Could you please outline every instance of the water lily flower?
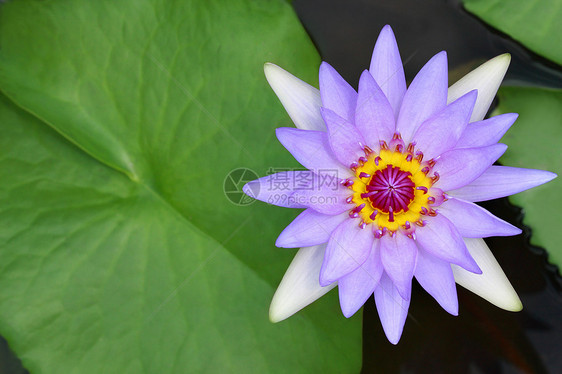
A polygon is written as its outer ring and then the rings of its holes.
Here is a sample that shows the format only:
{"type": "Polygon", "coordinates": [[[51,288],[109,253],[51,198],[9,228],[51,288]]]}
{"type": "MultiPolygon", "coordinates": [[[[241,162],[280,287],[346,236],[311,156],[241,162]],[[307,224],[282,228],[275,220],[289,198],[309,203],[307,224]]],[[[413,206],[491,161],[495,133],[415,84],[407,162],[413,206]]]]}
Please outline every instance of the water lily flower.
{"type": "Polygon", "coordinates": [[[285,171],[250,182],[244,186],[244,192],[257,199],[280,206],[305,209],[280,235],[276,242],[277,247],[300,248],[275,294],[270,309],[270,319],[275,322],[286,319],[338,285],[341,309],[345,317],[351,317],[373,295],[382,326],[389,341],[395,345],[400,339],[409,307],[413,277],[449,314],[458,315],[456,282],[504,310],[517,311],[523,308],[520,300],[482,238],[520,234],[521,230],[493,215],[474,203],[511,195],[554,179],[555,174],[545,171],[492,165],[505,152],[507,145],[497,143],[517,118],[517,114],[504,114],[483,120],[511,60],[507,53],[485,63],[448,88],[447,53],[437,53],[419,72],[407,88],[400,55],[392,29],[386,25],[378,36],[369,69],[361,74],[357,92],[326,61],[321,64],[319,74],[320,91],[273,64],[265,64],[265,76],[297,128],[279,128],[276,132],[279,142],[309,171],[285,171]],[[282,192],[273,187],[279,180],[290,181],[282,192]]]}

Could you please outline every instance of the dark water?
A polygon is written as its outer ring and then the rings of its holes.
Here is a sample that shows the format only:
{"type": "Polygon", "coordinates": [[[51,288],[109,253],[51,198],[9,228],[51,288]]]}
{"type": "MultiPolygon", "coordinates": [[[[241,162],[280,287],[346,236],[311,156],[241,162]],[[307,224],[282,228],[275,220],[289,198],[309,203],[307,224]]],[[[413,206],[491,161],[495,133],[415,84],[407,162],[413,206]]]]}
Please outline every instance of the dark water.
{"type": "MultiPolygon", "coordinates": [[[[492,238],[486,241],[522,299],[524,311],[516,313],[503,311],[460,287],[459,292],[460,317],[449,316],[418,284],[414,287],[410,311],[401,341],[396,347],[386,340],[373,302],[368,302],[364,308],[363,347],[363,373],[562,373],[562,279],[556,267],[548,264],[545,250],[528,245],[531,229],[522,226],[520,209],[509,204],[506,198],[481,204],[498,216],[524,229],[525,234],[514,237],[492,238]]],[[[368,67],[375,40],[381,28],[389,23],[394,29],[405,65],[406,79],[411,80],[415,74],[436,52],[447,50],[452,83],[483,61],[506,52],[512,53],[512,62],[506,77],[506,83],[514,85],[529,85],[562,88],[562,72],[561,67],[536,55],[508,37],[486,25],[464,11],[458,0],[355,0],[351,1],[331,0],[294,0],[293,6],[324,60],[329,62],[355,87],[362,71],[368,67]]]]}

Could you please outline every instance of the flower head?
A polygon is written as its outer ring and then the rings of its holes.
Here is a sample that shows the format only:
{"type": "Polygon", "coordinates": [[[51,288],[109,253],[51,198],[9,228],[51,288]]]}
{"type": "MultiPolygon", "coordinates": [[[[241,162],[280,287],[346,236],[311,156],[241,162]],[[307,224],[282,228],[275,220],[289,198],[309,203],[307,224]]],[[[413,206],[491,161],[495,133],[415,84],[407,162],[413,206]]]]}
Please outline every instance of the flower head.
{"type": "Polygon", "coordinates": [[[338,285],[342,313],[349,318],[373,295],[383,328],[390,342],[396,344],[400,338],[409,306],[413,277],[449,314],[459,314],[455,281],[500,307],[512,311],[521,310],[521,302],[482,238],[518,234],[522,231],[473,203],[513,194],[549,181],[556,175],[545,171],[491,165],[505,152],[507,146],[497,143],[517,118],[517,114],[506,114],[483,120],[509,64],[509,55],[501,55],[485,63],[452,86],[448,87],[446,53],[438,53],[420,71],[407,88],[398,48],[391,27],[385,26],[377,40],[369,69],[361,75],[357,92],[326,62],[320,66],[319,91],[274,65],[266,63],[265,70],[268,81],[298,128],[277,128],[277,138],[307,170],[277,173],[248,183],[244,188],[245,193],[257,199],[287,207],[306,208],[280,235],[275,244],[280,247],[301,248],[290,266],[273,299],[270,311],[272,321],[282,321],[338,285]],[[293,181],[280,200],[279,191],[270,187],[280,178],[293,181]]]}

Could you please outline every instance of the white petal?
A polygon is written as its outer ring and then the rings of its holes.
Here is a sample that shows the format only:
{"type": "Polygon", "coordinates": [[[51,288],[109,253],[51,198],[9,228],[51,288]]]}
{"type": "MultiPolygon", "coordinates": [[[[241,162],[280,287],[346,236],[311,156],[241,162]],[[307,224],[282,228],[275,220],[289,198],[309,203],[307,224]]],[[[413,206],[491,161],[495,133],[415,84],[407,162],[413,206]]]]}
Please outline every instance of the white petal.
{"type": "Polygon", "coordinates": [[[484,241],[481,239],[464,239],[470,253],[476,262],[482,270],[482,274],[475,274],[467,271],[455,265],[452,266],[455,281],[460,285],[500,308],[510,311],[520,311],[523,306],[518,296],[498,263],[484,241]]]}
{"type": "Polygon", "coordinates": [[[271,63],[264,64],[264,71],[268,82],[278,97],[297,128],[305,130],[327,131],[320,113],[320,108],[322,105],[319,90],[303,81],[276,65],[271,63]]]}
{"type": "Polygon", "coordinates": [[[319,283],[319,275],[321,266],[323,261],[326,244],[321,245],[301,248],[297,253],[286,272],[273,298],[269,312],[269,317],[272,322],[279,322],[291,316],[319,298],[335,287],[337,282],[325,287],[321,287],[319,283]]]}
{"type": "Polygon", "coordinates": [[[482,120],[485,116],[493,100],[507,70],[511,60],[511,55],[507,53],[498,56],[486,62],[466,75],[450,87],[448,91],[448,104],[464,95],[470,91],[478,89],[478,97],[469,122],[474,122],[482,120]]]}

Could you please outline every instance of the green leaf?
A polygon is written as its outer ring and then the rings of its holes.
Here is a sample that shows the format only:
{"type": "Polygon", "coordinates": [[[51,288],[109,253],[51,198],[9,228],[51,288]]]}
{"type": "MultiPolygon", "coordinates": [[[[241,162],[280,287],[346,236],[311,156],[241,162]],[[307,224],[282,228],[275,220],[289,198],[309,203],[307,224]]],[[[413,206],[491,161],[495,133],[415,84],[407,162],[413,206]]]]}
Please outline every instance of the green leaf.
{"type": "MultiPolygon", "coordinates": [[[[499,106],[494,114],[513,112],[519,113],[519,118],[503,138],[502,142],[508,145],[508,149],[500,161],[503,165],[548,170],[562,176],[562,159],[560,155],[560,139],[562,139],[562,91],[536,88],[504,87],[499,90],[499,106]]],[[[544,247],[548,251],[550,261],[555,264],[562,265],[562,249],[560,245],[558,219],[562,210],[562,179],[559,177],[546,184],[512,196],[510,200],[515,204],[523,208],[524,216],[524,223],[532,229],[531,243],[544,247]]]]}
{"type": "Polygon", "coordinates": [[[244,166],[264,175],[268,168],[297,166],[275,139],[273,128],[291,123],[263,77],[263,62],[273,61],[314,84],[320,60],[289,5],[281,1],[220,0],[202,1],[138,0],[108,1],[57,1],[21,0],[3,4],[0,14],[0,88],[12,101],[1,98],[0,111],[0,330],[32,373],[358,372],[361,358],[360,315],[347,321],[340,313],[335,292],[279,325],[270,323],[267,310],[274,291],[295,251],[273,248],[274,239],[298,212],[257,203],[246,207],[232,204],[222,190],[228,172],[244,166]]]}
{"type": "Polygon", "coordinates": [[[535,52],[562,65],[562,23],[562,0],[462,0],[466,9],[487,23],[517,40],[535,52]]]}

